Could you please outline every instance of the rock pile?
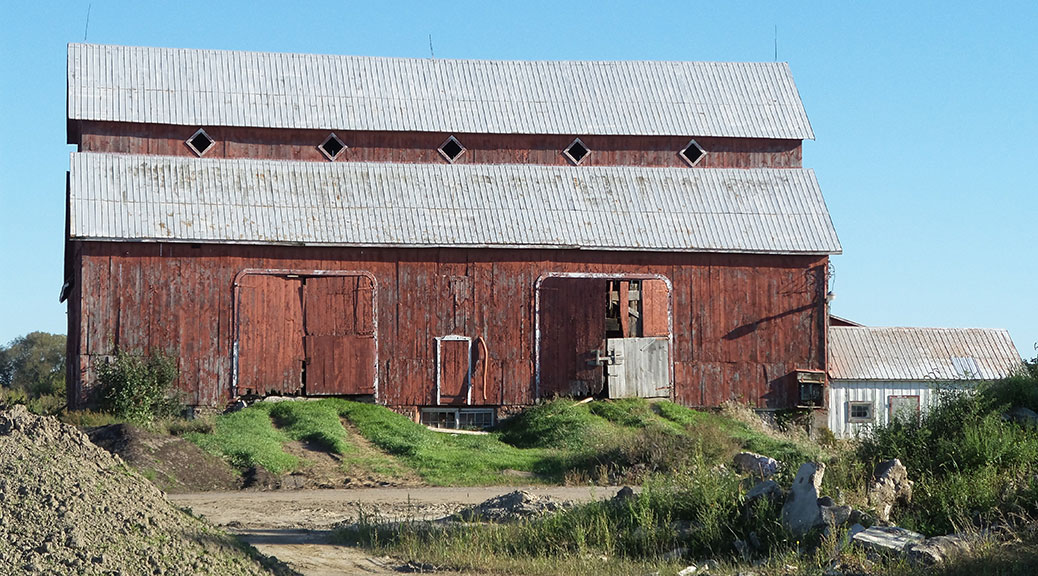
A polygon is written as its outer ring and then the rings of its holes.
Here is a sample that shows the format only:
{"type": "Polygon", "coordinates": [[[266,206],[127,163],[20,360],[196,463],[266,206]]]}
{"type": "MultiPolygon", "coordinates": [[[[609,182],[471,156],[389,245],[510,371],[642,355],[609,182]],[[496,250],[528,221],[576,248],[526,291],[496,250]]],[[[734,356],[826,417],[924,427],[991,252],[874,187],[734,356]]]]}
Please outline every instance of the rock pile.
{"type": "Polygon", "coordinates": [[[560,502],[548,497],[535,495],[525,491],[518,490],[507,494],[490,499],[482,503],[460,511],[454,515],[454,518],[466,521],[501,522],[508,522],[562,510],[572,506],[571,502],[566,501],[560,502]]]}
{"type": "Polygon", "coordinates": [[[220,574],[232,575],[293,574],[283,566],[264,567],[257,555],[243,548],[237,541],[173,506],[155,486],[137,475],[118,458],[91,443],[83,433],[52,418],[33,415],[20,405],[0,413],[0,573],[5,574],[220,574]]]}

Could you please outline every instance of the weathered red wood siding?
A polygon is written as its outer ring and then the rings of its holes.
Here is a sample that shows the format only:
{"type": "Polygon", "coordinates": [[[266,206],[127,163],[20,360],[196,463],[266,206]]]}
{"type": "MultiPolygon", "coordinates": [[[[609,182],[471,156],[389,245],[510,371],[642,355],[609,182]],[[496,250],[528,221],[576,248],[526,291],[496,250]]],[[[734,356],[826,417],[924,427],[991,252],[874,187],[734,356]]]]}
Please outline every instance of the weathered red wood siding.
{"type": "MultiPolygon", "coordinates": [[[[466,149],[455,163],[570,165],[563,152],[577,136],[592,152],[580,165],[619,165],[665,167],[688,167],[678,154],[693,137],[707,153],[696,168],[799,168],[802,164],[801,140],[701,137],[693,135],[676,136],[551,135],[509,135],[456,133],[456,137],[466,149]]],[[[205,158],[260,158],[328,162],[318,148],[331,131],[258,128],[204,127],[215,142],[214,147],[205,154],[205,158]]],[[[78,126],[79,150],[85,151],[184,156],[196,156],[184,143],[199,127],[121,123],[83,122],[78,126]]],[[[348,147],[336,161],[398,162],[403,163],[446,163],[437,150],[450,133],[334,131],[348,147]]]]}
{"type": "Polygon", "coordinates": [[[118,347],[128,351],[168,350],[179,358],[182,386],[192,404],[217,405],[230,399],[233,337],[233,282],[243,269],[344,270],[366,271],[374,277],[377,290],[379,402],[397,406],[432,405],[436,372],[435,338],[453,334],[486,339],[488,357],[474,351],[472,404],[503,405],[529,404],[535,400],[535,284],[547,273],[658,274],[671,280],[675,400],[687,405],[716,405],[733,398],[761,408],[792,407],[795,389],[787,375],[796,368],[824,369],[824,294],[827,257],[645,253],[545,250],[316,248],[293,247],[79,242],[73,244],[77,274],[69,308],[70,334],[77,334],[73,398],[80,401],[92,381],[94,363],[118,347]],[[486,369],[485,401],[482,379],[486,369]]]}

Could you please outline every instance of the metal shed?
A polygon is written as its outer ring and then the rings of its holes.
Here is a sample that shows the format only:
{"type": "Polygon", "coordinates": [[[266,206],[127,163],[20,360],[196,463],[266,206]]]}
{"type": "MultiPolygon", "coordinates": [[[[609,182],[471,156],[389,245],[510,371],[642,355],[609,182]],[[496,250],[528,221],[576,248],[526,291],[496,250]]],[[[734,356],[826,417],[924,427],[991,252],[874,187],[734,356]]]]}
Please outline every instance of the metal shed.
{"type": "Polygon", "coordinates": [[[917,417],[938,400],[941,392],[948,390],[967,390],[978,382],[1003,378],[1023,364],[1007,330],[981,329],[832,326],[829,331],[829,428],[839,437],[849,437],[866,432],[870,426],[886,424],[896,417],[917,417]]]}

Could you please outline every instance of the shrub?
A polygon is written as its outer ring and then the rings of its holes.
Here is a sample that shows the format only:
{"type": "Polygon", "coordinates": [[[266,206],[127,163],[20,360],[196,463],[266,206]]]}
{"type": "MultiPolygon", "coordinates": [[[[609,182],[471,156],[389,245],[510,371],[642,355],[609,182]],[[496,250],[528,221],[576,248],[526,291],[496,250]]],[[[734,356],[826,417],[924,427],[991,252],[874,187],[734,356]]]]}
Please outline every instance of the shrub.
{"type": "Polygon", "coordinates": [[[147,425],[157,420],[175,416],[183,410],[183,404],[175,385],[178,374],[175,358],[162,354],[155,354],[145,357],[117,351],[114,359],[98,367],[99,401],[102,409],[118,417],[135,423],[147,425]]]}

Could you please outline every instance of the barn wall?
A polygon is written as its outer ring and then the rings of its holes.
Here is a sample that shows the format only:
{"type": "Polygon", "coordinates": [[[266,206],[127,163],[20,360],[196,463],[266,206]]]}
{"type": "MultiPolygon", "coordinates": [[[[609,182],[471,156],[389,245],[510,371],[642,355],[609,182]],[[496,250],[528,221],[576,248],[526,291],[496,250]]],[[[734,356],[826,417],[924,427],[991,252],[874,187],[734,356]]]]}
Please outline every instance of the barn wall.
{"type": "Polygon", "coordinates": [[[93,381],[94,364],[117,347],[127,351],[166,350],[179,358],[182,387],[191,403],[216,406],[230,399],[234,330],[232,296],[235,276],[244,269],[353,270],[369,272],[376,280],[380,401],[392,405],[430,405],[434,403],[435,337],[453,335],[485,338],[489,355],[474,365],[473,404],[527,404],[535,400],[535,288],[538,278],[552,272],[662,275],[671,281],[675,399],[685,405],[716,405],[733,398],[761,408],[785,408],[794,404],[794,387],[787,375],[796,368],[824,369],[822,346],[826,257],[636,253],[546,250],[310,248],[218,245],[76,243],[78,267],[70,313],[70,335],[78,332],[74,397],[82,401],[93,381]],[[487,379],[485,400],[481,374],[485,364],[487,379]]]}
{"type": "Polygon", "coordinates": [[[829,428],[838,438],[849,438],[861,433],[866,433],[872,425],[886,425],[890,422],[889,413],[889,397],[894,396],[919,396],[920,412],[925,413],[936,401],[942,391],[963,389],[962,384],[948,383],[936,383],[932,381],[863,381],[831,380],[829,390],[829,428]],[[849,402],[872,402],[874,412],[874,424],[869,424],[849,422],[849,402]]]}
{"type": "MultiPolygon", "coordinates": [[[[455,163],[570,165],[562,151],[578,136],[593,153],[580,165],[619,165],[665,167],[687,167],[686,163],[677,153],[689,144],[690,136],[508,135],[456,133],[456,137],[466,149],[455,163]]],[[[317,147],[332,131],[255,128],[205,127],[206,132],[216,141],[214,147],[205,154],[205,158],[248,158],[283,159],[327,162],[317,147]]],[[[197,126],[152,125],[148,124],[83,122],[79,127],[79,150],[87,151],[182,156],[196,156],[184,143],[198,130],[197,126]]],[[[437,150],[451,134],[438,133],[334,131],[348,147],[336,161],[402,162],[407,163],[441,163],[445,161],[437,150]]],[[[705,168],[800,168],[802,164],[801,140],[695,137],[696,141],[709,153],[696,165],[705,168]]]]}

